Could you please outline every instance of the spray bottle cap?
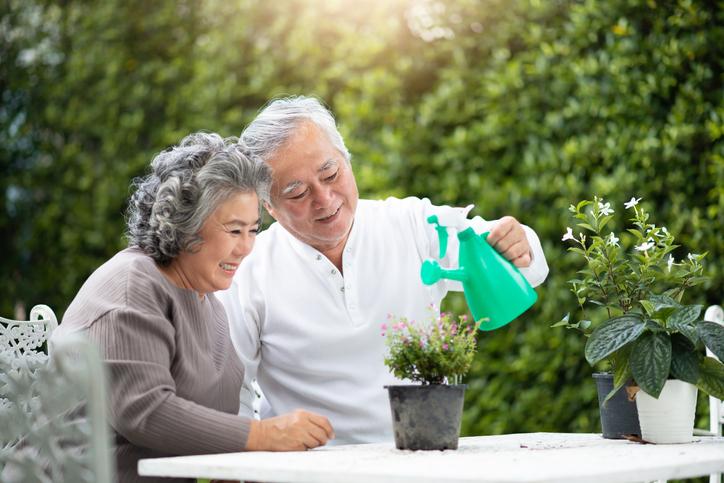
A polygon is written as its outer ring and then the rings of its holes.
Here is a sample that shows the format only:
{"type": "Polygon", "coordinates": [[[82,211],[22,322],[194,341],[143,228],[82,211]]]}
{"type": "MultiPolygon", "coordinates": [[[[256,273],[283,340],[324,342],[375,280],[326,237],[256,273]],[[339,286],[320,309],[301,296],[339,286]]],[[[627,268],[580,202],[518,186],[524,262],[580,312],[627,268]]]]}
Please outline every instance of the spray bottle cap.
{"type": "Polygon", "coordinates": [[[437,214],[429,216],[427,219],[428,222],[434,225],[438,235],[439,243],[439,259],[444,258],[447,250],[448,235],[447,228],[452,228],[459,232],[468,227],[467,216],[474,206],[472,203],[463,208],[442,207],[437,214]]]}

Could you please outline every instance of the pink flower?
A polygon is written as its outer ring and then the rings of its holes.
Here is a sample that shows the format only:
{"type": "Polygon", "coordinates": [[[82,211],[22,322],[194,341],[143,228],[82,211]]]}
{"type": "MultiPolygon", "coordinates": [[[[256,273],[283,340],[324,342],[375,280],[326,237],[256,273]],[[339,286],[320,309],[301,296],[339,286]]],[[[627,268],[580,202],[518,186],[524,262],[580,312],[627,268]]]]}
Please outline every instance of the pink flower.
{"type": "Polygon", "coordinates": [[[382,325],[381,323],[381,330],[387,330],[387,324],[383,323],[382,325]]]}
{"type": "Polygon", "coordinates": [[[449,347],[447,343],[444,343],[442,346],[443,350],[448,350],[448,346],[449,347]]]}

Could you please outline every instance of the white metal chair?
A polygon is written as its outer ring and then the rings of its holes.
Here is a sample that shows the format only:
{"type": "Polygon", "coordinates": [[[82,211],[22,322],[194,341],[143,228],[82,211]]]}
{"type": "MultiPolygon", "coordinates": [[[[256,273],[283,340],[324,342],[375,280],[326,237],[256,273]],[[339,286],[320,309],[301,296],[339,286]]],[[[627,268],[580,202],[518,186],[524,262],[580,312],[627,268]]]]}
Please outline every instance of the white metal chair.
{"type": "Polygon", "coordinates": [[[57,319],[51,308],[45,305],[37,305],[31,309],[30,320],[26,321],[13,320],[0,317],[0,352],[9,352],[15,360],[28,359],[46,360],[47,356],[42,350],[43,345],[48,341],[52,333],[58,325],[57,319]]]}
{"type": "Polygon", "coordinates": [[[95,347],[80,336],[76,335],[57,341],[52,346],[51,355],[47,363],[39,358],[19,359],[10,351],[0,351],[0,400],[5,399],[5,404],[0,405],[0,482],[87,482],[112,483],[114,470],[111,461],[111,444],[106,420],[105,377],[102,363],[95,347]]]}
{"type": "MultiPolygon", "coordinates": [[[[724,403],[720,400],[712,396],[709,397],[710,409],[710,432],[717,436],[722,436],[722,427],[724,424],[724,403]]],[[[715,322],[724,326],[724,311],[721,306],[714,305],[707,308],[704,319],[708,321],[715,322]]],[[[710,476],[710,483],[721,483],[721,474],[714,474],[710,476]]],[[[707,355],[715,357],[713,353],[707,349],[707,355]]]]}

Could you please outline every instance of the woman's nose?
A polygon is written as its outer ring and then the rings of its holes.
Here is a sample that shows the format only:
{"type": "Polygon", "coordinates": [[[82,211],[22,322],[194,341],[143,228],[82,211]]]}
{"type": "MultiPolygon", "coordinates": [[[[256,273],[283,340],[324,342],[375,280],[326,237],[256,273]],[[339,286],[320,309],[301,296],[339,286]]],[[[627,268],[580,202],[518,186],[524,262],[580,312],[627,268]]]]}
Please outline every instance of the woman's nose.
{"type": "Polygon", "coordinates": [[[235,251],[234,255],[238,257],[242,258],[248,255],[252,251],[254,243],[255,237],[250,235],[240,237],[235,247],[235,251]]]}

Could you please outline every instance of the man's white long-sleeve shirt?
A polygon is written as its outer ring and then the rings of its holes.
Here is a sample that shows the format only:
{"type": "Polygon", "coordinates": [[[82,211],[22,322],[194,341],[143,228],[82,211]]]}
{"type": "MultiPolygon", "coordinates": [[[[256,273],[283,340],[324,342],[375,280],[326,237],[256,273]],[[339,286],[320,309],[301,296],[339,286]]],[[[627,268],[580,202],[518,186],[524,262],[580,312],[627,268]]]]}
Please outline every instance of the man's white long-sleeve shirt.
{"type": "MultiPolygon", "coordinates": [[[[383,362],[386,350],[380,328],[390,315],[421,321],[431,318],[430,305],[438,306],[448,290],[462,290],[458,282],[442,281],[432,286],[423,285],[419,274],[424,259],[439,257],[437,232],[426,220],[429,215],[459,208],[433,206],[427,199],[410,198],[400,199],[389,198],[383,201],[359,200],[353,225],[343,253],[343,274],[320,252],[297,239],[276,222],[258,236],[253,251],[241,264],[229,290],[217,294],[227,309],[233,343],[245,367],[245,387],[256,377],[268,403],[262,417],[278,415],[300,408],[328,416],[336,434],[335,444],[372,442],[392,439],[391,415],[385,385],[403,382],[391,375],[383,362]]],[[[538,239],[531,228],[525,227],[532,254],[531,266],[520,271],[533,286],[541,284],[549,270],[538,239]]],[[[447,255],[440,265],[457,267],[458,240],[453,232],[449,237],[447,255]]],[[[242,390],[242,413],[251,414],[251,390],[242,390]]],[[[491,224],[477,217],[469,222],[478,233],[488,230],[491,224]]]]}

